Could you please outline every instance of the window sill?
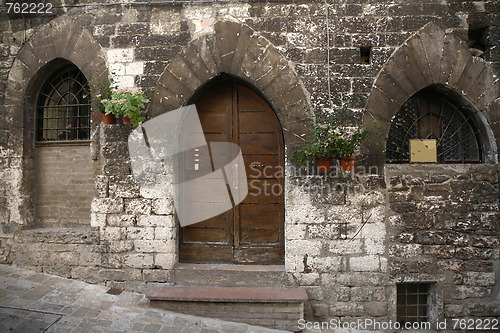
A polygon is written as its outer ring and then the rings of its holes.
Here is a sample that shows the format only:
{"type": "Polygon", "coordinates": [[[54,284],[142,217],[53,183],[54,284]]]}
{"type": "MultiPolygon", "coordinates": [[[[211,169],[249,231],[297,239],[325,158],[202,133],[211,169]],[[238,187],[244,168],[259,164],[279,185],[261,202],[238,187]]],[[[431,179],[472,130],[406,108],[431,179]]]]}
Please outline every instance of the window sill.
{"type": "Polygon", "coordinates": [[[58,146],[63,146],[61,145],[67,146],[65,145],[72,146],[81,146],[90,145],[91,141],[92,140],[52,140],[50,141],[36,141],[35,143],[35,147],[39,147],[58,146]]]}

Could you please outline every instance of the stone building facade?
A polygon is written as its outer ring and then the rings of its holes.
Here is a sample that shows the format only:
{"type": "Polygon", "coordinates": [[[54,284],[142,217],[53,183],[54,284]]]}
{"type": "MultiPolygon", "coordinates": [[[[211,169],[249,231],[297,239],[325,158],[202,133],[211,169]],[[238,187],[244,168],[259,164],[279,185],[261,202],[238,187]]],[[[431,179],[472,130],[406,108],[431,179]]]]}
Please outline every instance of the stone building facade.
{"type": "MultiPolygon", "coordinates": [[[[500,317],[500,275],[498,158],[497,149],[500,138],[500,3],[496,1],[398,1],[394,0],[304,1],[196,1],[120,2],[105,1],[53,1],[52,13],[22,15],[2,4],[0,59],[0,223],[0,257],[2,262],[118,288],[145,291],[156,285],[188,283],[189,278],[182,257],[180,230],[171,194],[148,191],[135,183],[130,166],[127,142],[131,126],[102,124],[95,100],[87,101],[92,115],[84,134],[58,127],[56,138],[40,133],[40,111],[52,78],[77,69],[88,82],[101,82],[111,75],[121,87],[140,87],[151,100],[147,107],[148,120],[193,102],[212,88],[227,81],[243,85],[271,107],[282,128],[282,140],[275,149],[283,152],[284,179],[281,232],[282,260],[271,267],[283,277],[278,286],[306,288],[308,296],[304,311],[308,322],[365,318],[398,321],[402,299],[415,287],[424,295],[425,318],[433,320],[500,317]],[[316,174],[313,169],[299,169],[291,154],[310,133],[309,121],[324,122],[333,111],[350,100],[357,115],[354,125],[376,124],[380,135],[363,143],[354,173],[316,174]],[[442,140],[447,126],[472,129],[457,140],[464,148],[435,163],[406,163],[388,148],[414,129],[404,126],[406,134],[397,132],[398,119],[408,119],[412,105],[431,98],[443,107],[438,118],[443,123],[444,113],[451,112],[451,119],[462,119],[457,125],[440,125],[442,140]]],[[[196,282],[209,285],[230,284],[225,276],[196,282]]],[[[258,256],[246,261],[260,271],[258,256]]],[[[257,278],[253,283],[265,287],[267,283],[257,278]]]]}

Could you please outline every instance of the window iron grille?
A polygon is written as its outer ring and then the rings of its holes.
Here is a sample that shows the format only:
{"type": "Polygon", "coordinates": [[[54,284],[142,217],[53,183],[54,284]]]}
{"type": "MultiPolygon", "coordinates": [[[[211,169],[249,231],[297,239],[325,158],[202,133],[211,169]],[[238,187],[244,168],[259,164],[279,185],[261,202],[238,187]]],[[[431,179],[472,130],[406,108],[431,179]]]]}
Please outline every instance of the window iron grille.
{"type": "Polygon", "coordinates": [[[392,121],[387,143],[386,158],[388,163],[410,163],[410,150],[409,143],[410,139],[437,139],[437,159],[439,163],[482,163],[483,150],[478,130],[473,121],[467,114],[445,97],[435,93],[424,91],[417,94],[406,102],[392,121]]]}
{"type": "Polygon", "coordinates": [[[397,285],[397,321],[402,324],[406,323],[421,322],[429,322],[429,299],[431,288],[431,283],[401,283],[397,285]]]}
{"type": "Polygon", "coordinates": [[[53,75],[46,80],[38,96],[36,107],[36,141],[54,141],[87,140],[90,138],[90,119],[91,101],[89,93],[87,81],[82,72],[74,64],[69,64],[60,69],[53,75]]]}

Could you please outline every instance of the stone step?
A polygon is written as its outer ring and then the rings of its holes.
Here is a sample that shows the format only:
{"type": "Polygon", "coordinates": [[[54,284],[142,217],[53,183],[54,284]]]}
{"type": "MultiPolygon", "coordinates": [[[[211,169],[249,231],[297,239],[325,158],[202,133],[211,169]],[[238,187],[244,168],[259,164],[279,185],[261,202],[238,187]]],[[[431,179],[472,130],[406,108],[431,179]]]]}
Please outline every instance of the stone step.
{"type": "Polygon", "coordinates": [[[237,287],[286,287],[286,276],[284,266],[280,265],[242,265],[220,264],[178,264],[175,269],[175,276],[174,280],[175,284],[183,285],[200,286],[237,287]]]}
{"type": "Polygon", "coordinates": [[[89,227],[81,227],[67,228],[53,227],[51,228],[47,228],[27,229],[16,232],[15,237],[15,241],[18,243],[28,243],[30,244],[37,243],[73,244],[96,244],[97,242],[98,233],[89,227]]]}
{"type": "Polygon", "coordinates": [[[170,311],[200,316],[209,317],[285,330],[298,331],[298,321],[304,317],[304,304],[308,299],[306,290],[295,288],[269,288],[247,287],[226,287],[180,286],[173,286],[157,287],[150,290],[146,295],[152,307],[159,308],[170,311]]]}

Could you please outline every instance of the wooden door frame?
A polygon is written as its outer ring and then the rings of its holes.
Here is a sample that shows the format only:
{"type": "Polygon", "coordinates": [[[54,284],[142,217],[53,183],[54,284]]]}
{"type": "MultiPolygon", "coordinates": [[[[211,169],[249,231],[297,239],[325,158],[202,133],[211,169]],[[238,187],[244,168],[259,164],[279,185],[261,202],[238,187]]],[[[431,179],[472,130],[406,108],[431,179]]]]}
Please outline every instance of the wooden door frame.
{"type": "MultiPolygon", "coordinates": [[[[199,87],[191,96],[185,106],[193,104],[210,89],[228,81],[244,86],[248,89],[269,106],[270,109],[274,114],[279,124],[280,132],[279,131],[280,137],[281,151],[280,155],[282,160],[281,164],[284,169],[285,167],[285,146],[286,146],[284,133],[281,119],[273,106],[266,97],[250,84],[232,75],[222,73],[199,87]]],[[[282,260],[284,265],[285,257],[285,251],[286,245],[285,230],[286,218],[285,220],[286,210],[286,204],[284,192],[284,188],[286,183],[285,179],[286,175],[285,171],[283,169],[282,191],[283,191],[281,212],[282,216],[279,238],[282,239],[282,260]]],[[[228,232],[232,231],[233,240],[232,242],[233,250],[239,242],[240,237],[239,232],[240,225],[238,224],[233,226],[233,230],[228,230],[228,232]]],[[[233,121],[238,121],[238,117],[233,113],[237,112],[237,107],[233,104],[238,103],[234,97],[236,88],[236,85],[233,85],[232,94],[233,95],[232,102],[232,117],[233,121]]],[[[178,257],[180,262],[181,225],[177,223],[177,240],[178,257]]],[[[231,133],[232,139],[239,136],[238,127],[231,124],[231,133]]],[[[240,209],[234,209],[233,214],[240,214],[240,209]]],[[[233,216],[233,221],[239,218],[233,216]]],[[[235,143],[239,145],[239,141],[235,143]]]]}

